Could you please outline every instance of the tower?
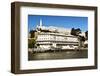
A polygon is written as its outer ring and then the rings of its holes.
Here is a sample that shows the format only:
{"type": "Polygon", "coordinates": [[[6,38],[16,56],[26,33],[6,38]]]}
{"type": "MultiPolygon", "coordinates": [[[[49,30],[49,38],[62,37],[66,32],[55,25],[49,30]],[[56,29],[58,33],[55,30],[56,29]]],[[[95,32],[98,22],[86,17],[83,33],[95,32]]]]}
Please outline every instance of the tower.
{"type": "Polygon", "coordinates": [[[42,27],[42,20],[40,18],[40,27],[42,27]]]}

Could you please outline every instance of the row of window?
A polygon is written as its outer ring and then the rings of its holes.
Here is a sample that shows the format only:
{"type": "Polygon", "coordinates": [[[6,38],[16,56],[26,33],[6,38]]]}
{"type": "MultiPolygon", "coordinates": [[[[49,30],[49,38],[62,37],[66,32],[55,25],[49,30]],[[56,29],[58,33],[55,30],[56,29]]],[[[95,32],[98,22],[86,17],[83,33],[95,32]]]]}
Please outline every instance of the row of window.
{"type": "Polygon", "coordinates": [[[64,40],[73,41],[77,41],[79,39],[75,38],[65,37],[46,37],[38,36],[37,40],[64,40]]]}
{"type": "Polygon", "coordinates": [[[80,42],[74,42],[62,41],[45,41],[47,42],[43,41],[37,41],[37,44],[50,44],[54,43],[59,45],[62,44],[66,44],[64,45],[69,44],[78,44],[80,42]]]}

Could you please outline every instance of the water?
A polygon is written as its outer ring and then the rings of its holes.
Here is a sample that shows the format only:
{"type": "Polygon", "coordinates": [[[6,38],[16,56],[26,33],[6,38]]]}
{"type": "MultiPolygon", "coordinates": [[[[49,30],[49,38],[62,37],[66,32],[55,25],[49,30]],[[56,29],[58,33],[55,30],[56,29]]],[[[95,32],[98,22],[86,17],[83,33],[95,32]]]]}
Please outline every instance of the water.
{"type": "Polygon", "coordinates": [[[37,53],[28,53],[28,60],[48,60],[61,59],[73,59],[84,58],[88,58],[88,50],[81,50],[79,51],[65,51],[55,52],[51,52],[37,53]]]}

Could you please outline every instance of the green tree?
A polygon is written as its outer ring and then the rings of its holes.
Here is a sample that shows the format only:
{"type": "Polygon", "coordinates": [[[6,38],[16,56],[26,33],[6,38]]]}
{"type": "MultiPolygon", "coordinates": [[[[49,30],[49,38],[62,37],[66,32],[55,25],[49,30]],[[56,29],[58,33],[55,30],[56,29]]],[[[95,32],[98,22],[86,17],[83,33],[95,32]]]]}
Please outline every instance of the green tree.
{"type": "Polygon", "coordinates": [[[75,29],[73,27],[71,30],[71,35],[77,35],[75,33],[75,29]]]}
{"type": "Polygon", "coordinates": [[[82,32],[81,31],[80,28],[74,29],[76,28],[72,28],[71,33],[71,35],[73,35],[77,37],[78,37],[79,43],[79,50],[83,45],[84,40],[85,42],[85,37],[83,36],[78,35],[82,32]]]}
{"type": "Polygon", "coordinates": [[[88,40],[88,31],[86,31],[85,34],[86,40],[88,40]]]}
{"type": "Polygon", "coordinates": [[[74,29],[73,27],[71,30],[71,35],[78,36],[79,36],[79,35],[81,32],[80,28],[74,29]]]}
{"type": "Polygon", "coordinates": [[[28,42],[28,48],[34,48],[36,44],[36,39],[32,38],[34,39],[29,39],[28,42]]]}
{"type": "Polygon", "coordinates": [[[79,36],[81,41],[85,41],[85,37],[83,36],[79,36]]]}
{"type": "Polygon", "coordinates": [[[31,38],[34,38],[35,36],[35,30],[30,30],[31,38]]]}

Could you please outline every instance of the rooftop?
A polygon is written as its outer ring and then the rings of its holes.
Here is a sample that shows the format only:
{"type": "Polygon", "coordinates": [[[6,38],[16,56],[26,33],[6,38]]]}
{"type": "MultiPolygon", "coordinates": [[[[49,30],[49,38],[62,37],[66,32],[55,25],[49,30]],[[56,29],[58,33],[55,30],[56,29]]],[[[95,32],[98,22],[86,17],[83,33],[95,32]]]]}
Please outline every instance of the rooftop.
{"type": "Polygon", "coordinates": [[[60,27],[49,26],[47,27],[43,25],[42,24],[42,20],[40,20],[40,24],[38,25],[37,25],[36,29],[40,31],[49,32],[55,32],[62,33],[66,33],[70,34],[71,30],[71,29],[64,28],[60,27]]]}

